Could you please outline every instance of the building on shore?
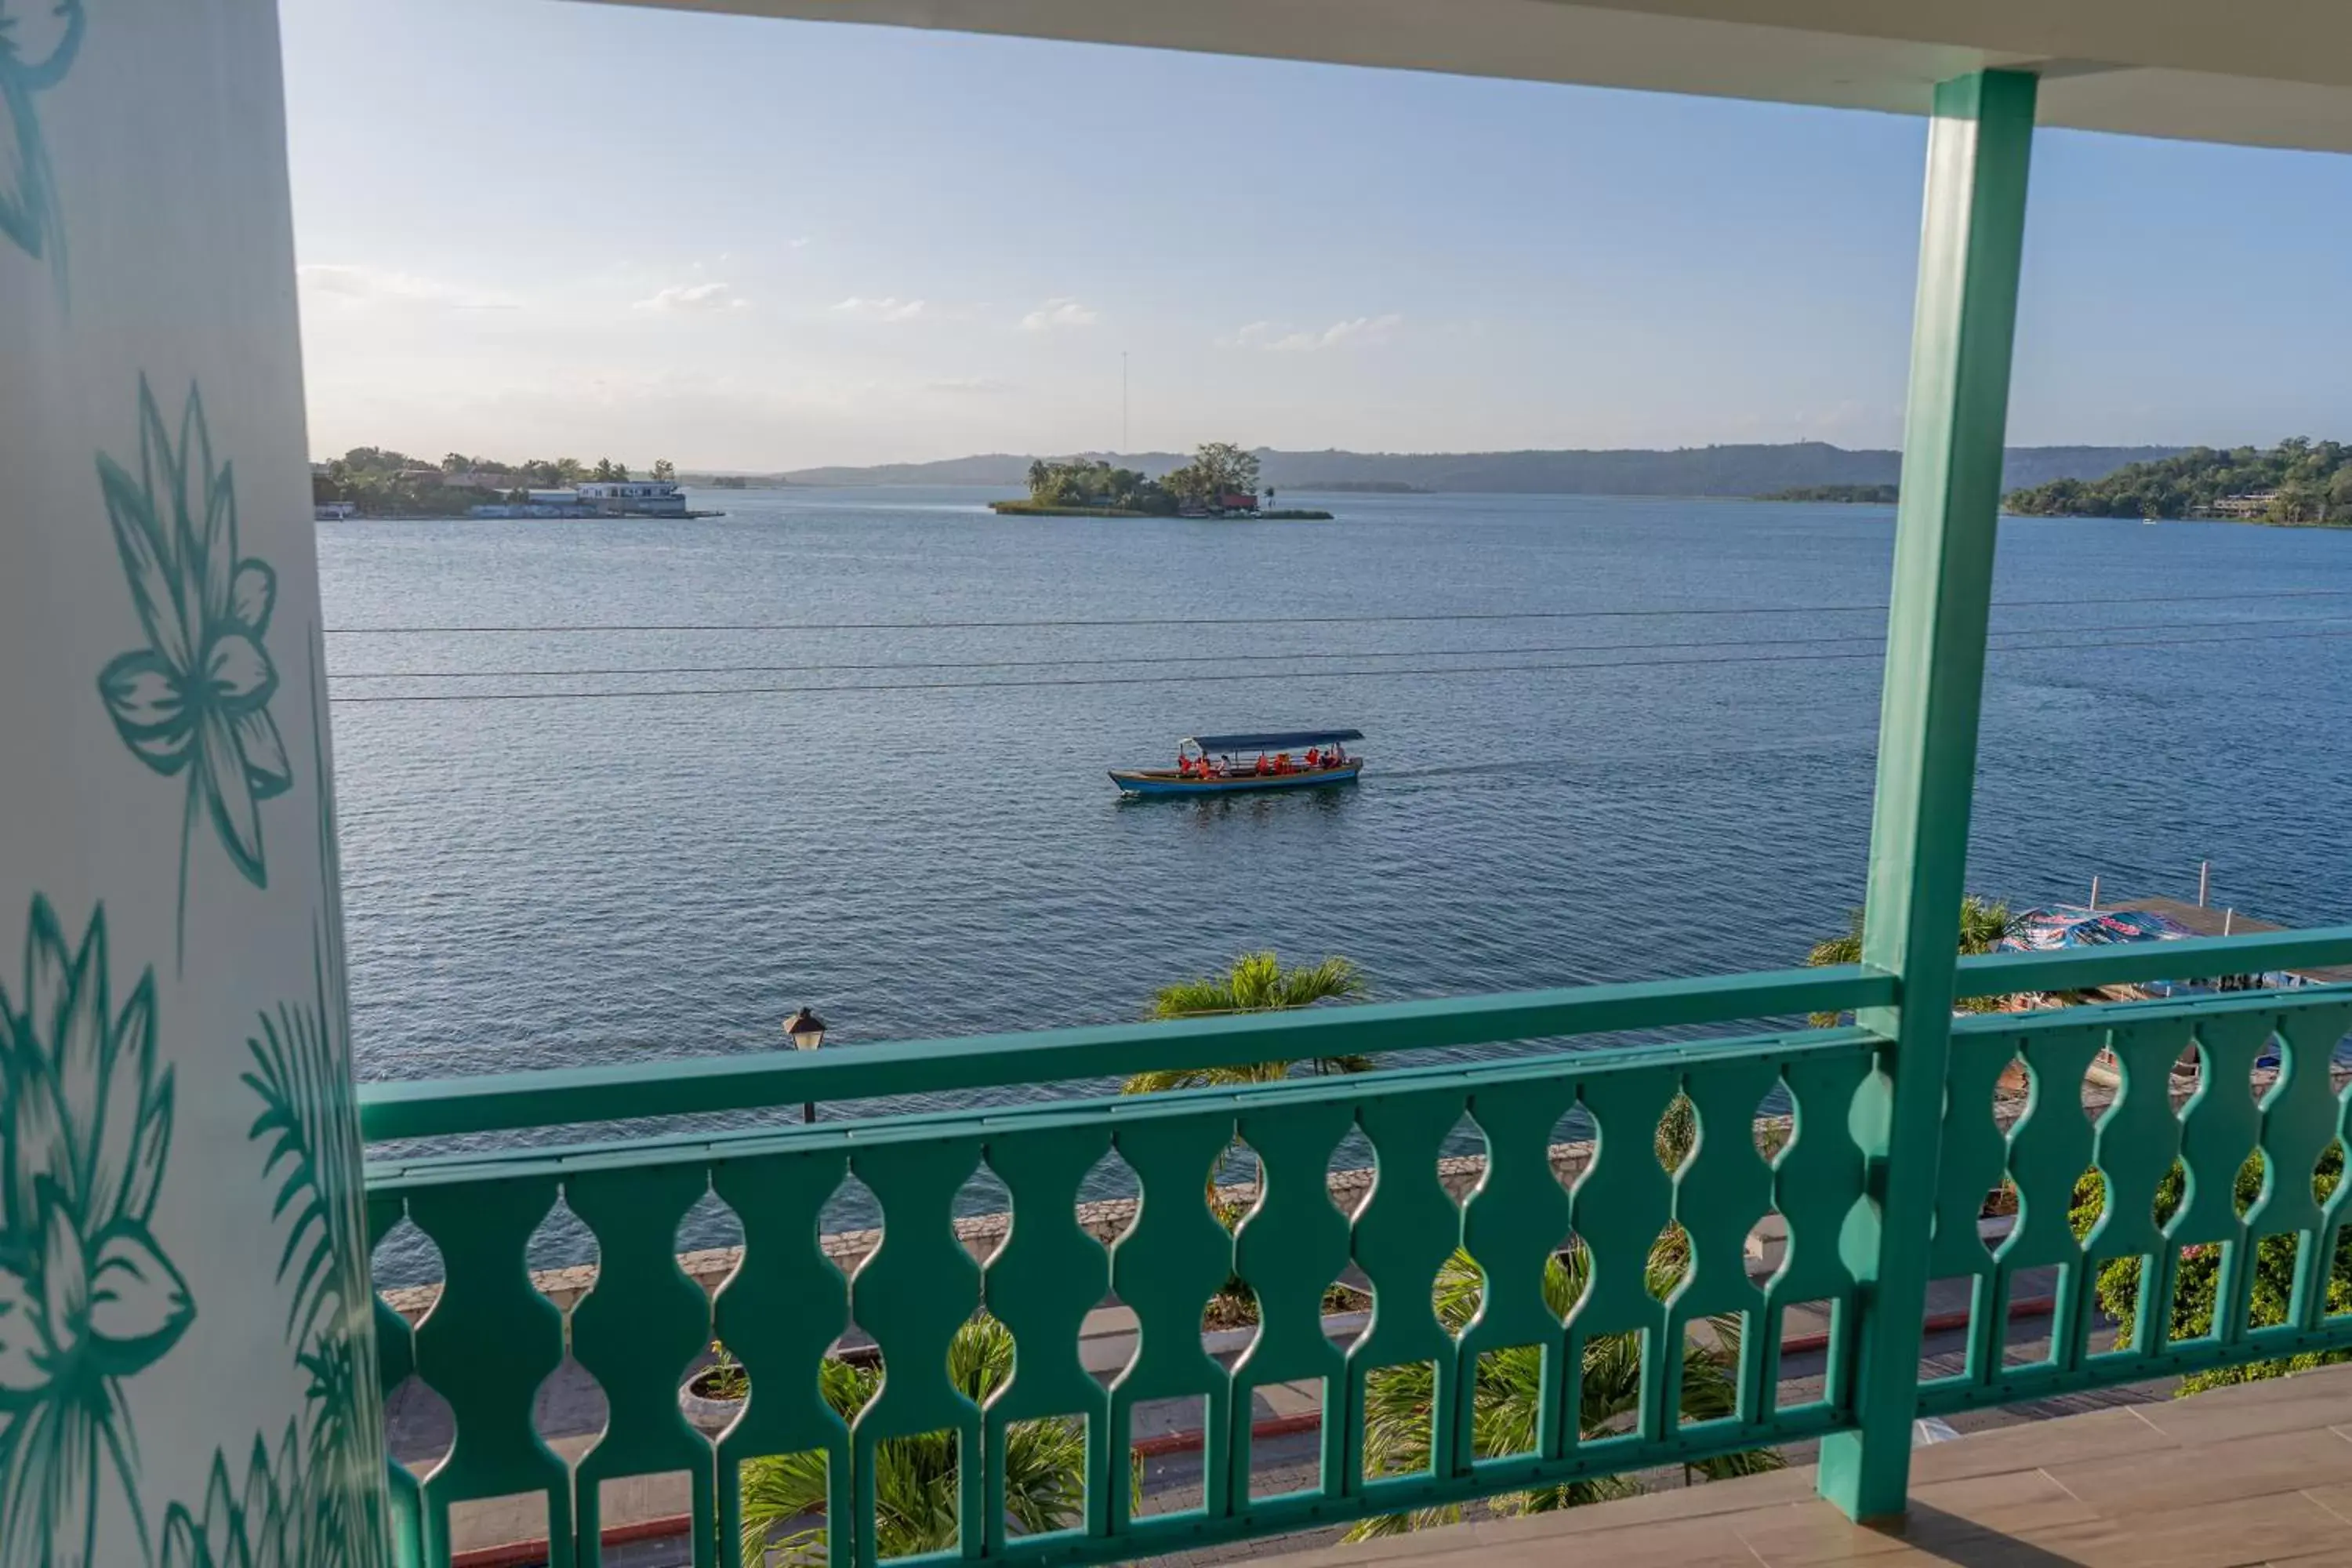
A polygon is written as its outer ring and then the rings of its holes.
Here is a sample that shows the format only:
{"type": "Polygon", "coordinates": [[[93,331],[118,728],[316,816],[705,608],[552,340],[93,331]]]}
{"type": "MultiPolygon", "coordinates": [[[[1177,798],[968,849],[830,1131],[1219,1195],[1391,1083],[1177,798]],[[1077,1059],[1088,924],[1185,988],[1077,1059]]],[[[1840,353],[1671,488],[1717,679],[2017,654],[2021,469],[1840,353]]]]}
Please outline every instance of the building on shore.
{"type": "Polygon", "coordinates": [[[583,481],[578,488],[578,499],[591,512],[604,515],[682,517],[688,515],[686,498],[676,482],[668,480],[583,481]]]}
{"type": "Polygon", "coordinates": [[[586,481],[572,489],[529,489],[522,492],[524,500],[478,504],[469,509],[471,517],[482,519],[573,519],[597,517],[640,517],[685,518],[696,515],[688,510],[685,494],[675,480],[630,480],[626,481],[586,481]]]}
{"type": "Polygon", "coordinates": [[[2200,510],[2205,516],[2242,520],[2267,518],[2279,495],[2274,489],[2258,491],[2219,497],[2200,510]]]}

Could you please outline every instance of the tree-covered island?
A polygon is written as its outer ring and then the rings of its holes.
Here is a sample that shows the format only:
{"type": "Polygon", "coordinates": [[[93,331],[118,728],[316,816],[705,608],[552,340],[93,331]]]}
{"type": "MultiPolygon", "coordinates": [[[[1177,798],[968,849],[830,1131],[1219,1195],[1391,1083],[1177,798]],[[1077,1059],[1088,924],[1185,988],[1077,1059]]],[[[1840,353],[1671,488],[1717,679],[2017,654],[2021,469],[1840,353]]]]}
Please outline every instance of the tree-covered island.
{"type": "MultiPolygon", "coordinates": [[[[335,458],[312,464],[313,504],[348,503],[363,518],[462,518],[478,503],[525,502],[531,489],[567,489],[585,480],[626,482],[633,475],[625,465],[606,458],[590,466],[575,458],[533,459],[515,464],[452,451],[436,464],[391,448],[358,447],[335,458]]],[[[662,482],[676,479],[675,467],[667,459],[656,459],[643,477],[662,482]]]]}
{"type": "Polygon", "coordinates": [[[1155,516],[1242,517],[1284,520],[1328,520],[1332,514],[1311,509],[1274,510],[1276,492],[1270,486],[1261,491],[1258,456],[1230,443],[1209,443],[1197,447],[1193,459],[1155,479],[1135,470],[1081,457],[1062,462],[1034,461],[1028,470],[1029,499],[990,503],[994,510],[1006,515],[1072,515],[1129,518],[1155,516]]]}
{"type": "Polygon", "coordinates": [[[2021,515],[2172,519],[2205,517],[2289,526],[2352,527],[2352,446],[2294,437],[2265,451],[2247,446],[2225,450],[2201,447],[2155,461],[2132,463],[2094,481],[2067,479],[2010,493],[2004,509],[2021,515]]]}

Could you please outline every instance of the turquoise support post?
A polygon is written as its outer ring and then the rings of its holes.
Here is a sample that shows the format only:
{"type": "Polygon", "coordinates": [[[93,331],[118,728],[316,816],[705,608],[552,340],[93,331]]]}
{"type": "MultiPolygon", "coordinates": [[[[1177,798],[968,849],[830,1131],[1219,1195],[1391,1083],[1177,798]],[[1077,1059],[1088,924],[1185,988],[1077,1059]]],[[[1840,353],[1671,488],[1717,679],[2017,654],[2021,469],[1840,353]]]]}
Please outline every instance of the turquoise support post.
{"type": "Polygon", "coordinates": [[[1852,1382],[1858,1428],[1824,1442],[1819,1473],[1820,1492],[1856,1520],[1901,1514],[1906,1499],[1956,976],[1956,932],[1963,889],[2037,79],[2027,73],[1992,70],[1939,85],[1930,132],[1864,941],[1864,964],[1899,977],[1895,1005],[1864,1009],[1857,1020],[1888,1038],[1861,1135],[1881,1171],[1872,1223],[1851,1227],[1847,1242],[1866,1300],[1852,1382]]]}

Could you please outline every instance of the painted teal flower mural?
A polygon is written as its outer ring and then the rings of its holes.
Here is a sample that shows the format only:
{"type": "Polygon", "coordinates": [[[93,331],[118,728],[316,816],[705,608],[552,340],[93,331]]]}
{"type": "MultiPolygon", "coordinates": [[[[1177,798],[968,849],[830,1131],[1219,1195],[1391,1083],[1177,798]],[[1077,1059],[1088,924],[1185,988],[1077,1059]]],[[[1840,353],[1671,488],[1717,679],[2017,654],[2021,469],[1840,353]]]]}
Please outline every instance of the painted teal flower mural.
{"type": "Polygon", "coordinates": [[[41,124],[36,113],[36,95],[58,85],[68,74],[79,51],[85,20],[81,0],[55,0],[55,4],[19,5],[16,0],[0,0],[0,233],[36,259],[48,258],[61,290],[65,275],[65,234],[41,124]]]}
{"type": "Polygon", "coordinates": [[[258,1109],[247,1135],[258,1151],[263,1193],[274,1192],[269,1220],[284,1237],[276,1271],[278,1284],[290,1287],[284,1331],[293,1367],[304,1379],[305,1416],[287,1426],[275,1462],[257,1434],[240,1486],[225,1448],[217,1453],[200,1509],[176,1502],[165,1513],[162,1568],[386,1568],[390,1562],[382,1406],[368,1329],[378,1306],[370,1280],[360,1174],[362,1160],[350,1068],[349,1010],[340,945],[339,872],[327,761],[322,640],[313,626],[310,688],[317,831],[325,896],[314,931],[310,994],[263,1015],[247,1044],[252,1066],[242,1077],[258,1109]]]}
{"type": "Polygon", "coordinates": [[[192,384],[174,445],[143,375],[140,386],[140,458],[136,473],[102,454],[96,459],[100,479],[128,586],[150,645],[113,658],[99,676],[99,691],[121,736],[135,755],[161,775],[187,775],[179,875],[179,928],[184,956],[189,852],[199,816],[206,814],[237,870],[257,887],[268,885],[258,802],[286,792],[292,775],[279,731],[268,709],[279,678],[262,643],[275,602],[275,573],[259,559],[240,557],[232,464],[215,466],[199,395],[192,384]]]}
{"type": "Polygon", "coordinates": [[[274,1468],[265,1444],[256,1437],[242,1484],[232,1476],[225,1454],[215,1454],[201,1514],[175,1502],[167,1512],[163,1533],[162,1568],[309,1568],[317,1559],[306,1555],[299,1521],[303,1512],[302,1493],[305,1489],[293,1431],[289,1426],[274,1468]]]}
{"type": "Polygon", "coordinates": [[[112,1004],[104,909],[95,911],[78,947],[70,944],[48,902],[33,900],[20,994],[0,994],[0,1563],[90,1563],[103,1472],[119,1480],[145,1547],[145,1519],[138,1501],[139,1458],[123,1384],[172,1350],[196,1312],[183,1278],[160,1249],[149,1226],[169,1152],[173,1110],[173,1070],[157,1071],[154,974],[147,969],[118,1011],[112,1004]]]}

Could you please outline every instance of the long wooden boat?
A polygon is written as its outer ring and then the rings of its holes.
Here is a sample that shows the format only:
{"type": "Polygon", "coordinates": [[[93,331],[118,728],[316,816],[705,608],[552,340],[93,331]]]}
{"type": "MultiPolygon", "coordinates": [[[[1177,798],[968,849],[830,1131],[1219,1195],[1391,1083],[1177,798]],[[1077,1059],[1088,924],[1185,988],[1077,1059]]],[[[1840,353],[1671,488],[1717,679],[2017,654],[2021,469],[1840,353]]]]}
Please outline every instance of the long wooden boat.
{"type": "Polygon", "coordinates": [[[1351,729],[1191,736],[1180,742],[1177,768],[1110,770],[1108,774],[1121,792],[1136,795],[1216,795],[1262,791],[1323,787],[1356,782],[1364,760],[1345,752],[1345,742],[1362,740],[1361,731],[1351,729]],[[1310,750],[1318,754],[1311,767],[1303,760],[1310,750]]]}

